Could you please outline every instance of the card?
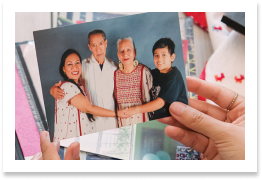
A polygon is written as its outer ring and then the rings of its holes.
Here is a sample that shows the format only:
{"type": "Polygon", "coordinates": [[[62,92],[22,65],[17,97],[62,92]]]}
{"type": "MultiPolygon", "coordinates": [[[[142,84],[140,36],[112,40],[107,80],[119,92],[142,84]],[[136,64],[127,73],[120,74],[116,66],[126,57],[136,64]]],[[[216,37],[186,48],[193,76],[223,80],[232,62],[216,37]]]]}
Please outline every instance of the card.
{"type": "Polygon", "coordinates": [[[144,122],[170,116],[168,109],[172,102],[177,101],[188,104],[183,55],[180,32],[178,13],[145,13],[141,14],[79,24],[34,32],[34,37],[47,120],[49,125],[50,137],[55,141],[81,136],[93,133],[144,122]]]}
{"type": "MultiPolygon", "coordinates": [[[[32,156],[36,153],[41,151],[40,146],[40,139],[38,130],[35,121],[33,114],[30,108],[30,105],[28,101],[27,96],[22,83],[22,80],[25,80],[19,77],[19,74],[17,68],[15,68],[15,81],[16,79],[15,86],[15,95],[16,99],[15,100],[16,104],[15,113],[16,116],[15,127],[17,138],[19,141],[21,149],[25,158],[27,156],[32,156]]],[[[18,70],[21,71],[21,69],[18,70]]]]}

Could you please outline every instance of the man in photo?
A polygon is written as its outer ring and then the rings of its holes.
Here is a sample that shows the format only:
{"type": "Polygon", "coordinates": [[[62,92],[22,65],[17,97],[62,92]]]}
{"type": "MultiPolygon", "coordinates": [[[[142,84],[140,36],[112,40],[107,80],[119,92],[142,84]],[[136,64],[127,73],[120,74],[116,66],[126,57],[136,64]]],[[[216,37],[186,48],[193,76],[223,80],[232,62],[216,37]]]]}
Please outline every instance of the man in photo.
{"type": "MultiPolygon", "coordinates": [[[[107,43],[106,34],[101,30],[94,30],[88,34],[88,45],[89,49],[92,53],[91,57],[87,58],[82,61],[82,75],[80,81],[81,85],[84,86],[86,94],[87,94],[88,98],[92,105],[100,106],[100,107],[114,111],[114,100],[113,96],[114,88],[114,72],[117,68],[114,62],[106,57],[106,53],[107,43]]],[[[95,132],[98,132],[110,129],[113,129],[117,127],[116,118],[110,117],[102,117],[94,116],[95,120],[95,132]]],[[[50,94],[56,99],[64,99],[64,91],[59,88],[59,82],[50,88],[50,94]]]]}
{"type": "Polygon", "coordinates": [[[152,50],[154,58],[154,61],[156,68],[151,71],[153,78],[153,88],[151,89],[152,101],[140,106],[132,107],[128,109],[127,114],[131,115],[139,113],[152,112],[150,119],[152,120],[170,116],[172,115],[169,112],[169,107],[173,102],[178,101],[188,105],[188,102],[185,85],[181,74],[177,67],[172,67],[171,65],[174,61],[176,56],[175,53],[175,45],[173,41],[169,38],[160,38],[154,45],[152,50]]]}

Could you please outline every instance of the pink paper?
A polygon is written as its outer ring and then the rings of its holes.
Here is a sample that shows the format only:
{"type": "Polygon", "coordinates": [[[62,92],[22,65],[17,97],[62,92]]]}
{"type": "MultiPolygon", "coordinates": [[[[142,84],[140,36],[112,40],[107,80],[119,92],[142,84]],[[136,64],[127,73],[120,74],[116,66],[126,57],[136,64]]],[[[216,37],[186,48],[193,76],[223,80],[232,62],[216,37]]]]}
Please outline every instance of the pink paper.
{"type": "Polygon", "coordinates": [[[29,104],[23,85],[18,73],[17,68],[15,68],[15,128],[17,135],[24,157],[31,156],[32,156],[38,152],[41,152],[40,143],[40,136],[29,104]]]}

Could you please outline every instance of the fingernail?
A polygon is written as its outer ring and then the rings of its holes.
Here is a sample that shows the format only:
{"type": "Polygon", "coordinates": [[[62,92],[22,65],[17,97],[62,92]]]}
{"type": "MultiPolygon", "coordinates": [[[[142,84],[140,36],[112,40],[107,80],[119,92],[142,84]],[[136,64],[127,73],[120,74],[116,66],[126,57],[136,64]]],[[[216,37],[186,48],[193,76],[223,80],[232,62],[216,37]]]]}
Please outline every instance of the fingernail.
{"type": "Polygon", "coordinates": [[[170,112],[174,113],[175,115],[180,116],[182,113],[187,107],[188,106],[184,104],[179,102],[175,102],[171,104],[170,108],[170,112]]]}
{"type": "Polygon", "coordinates": [[[76,159],[80,159],[79,152],[80,154],[80,143],[76,142],[78,143],[75,147],[72,152],[72,155],[73,159],[78,160],[76,159]]]}
{"type": "Polygon", "coordinates": [[[47,131],[42,131],[40,134],[40,141],[47,140],[45,139],[50,139],[49,134],[47,131]]]}
{"type": "Polygon", "coordinates": [[[43,153],[39,152],[35,154],[31,160],[40,160],[42,156],[42,154],[43,153]]]}

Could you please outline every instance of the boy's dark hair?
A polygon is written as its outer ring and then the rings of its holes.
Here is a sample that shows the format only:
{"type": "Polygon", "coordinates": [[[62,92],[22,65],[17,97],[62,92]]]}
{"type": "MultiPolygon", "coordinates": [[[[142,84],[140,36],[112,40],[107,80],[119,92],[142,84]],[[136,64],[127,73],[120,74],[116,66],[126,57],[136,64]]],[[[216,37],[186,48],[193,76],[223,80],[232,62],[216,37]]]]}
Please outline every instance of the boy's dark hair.
{"type": "Polygon", "coordinates": [[[90,46],[90,37],[93,35],[97,34],[101,34],[103,37],[105,42],[106,38],[106,35],[104,31],[102,30],[97,29],[99,30],[94,30],[89,33],[88,36],[88,43],[90,46]]]}
{"type": "Polygon", "coordinates": [[[167,45],[168,49],[168,50],[171,56],[174,52],[175,54],[175,45],[173,41],[169,38],[162,38],[158,40],[154,45],[152,51],[152,52],[154,56],[154,51],[159,48],[165,48],[167,45]]]}
{"type": "MultiPolygon", "coordinates": [[[[84,93],[78,84],[76,84],[74,80],[68,78],[66,74],[64,73],[63,68],[65,64],[65,61],[68,56],[72,54],[75,54],[79,57],[81,65],[82,63],[81,59],[82,60],[80,55],[76,50],[72,49],[67,49],[69,50],[66,50],[63,54],[61,58],[59,69],[59,72],[62,77],[63,77],[64,81],[67,81],[72,83],[76,85],[82,94],[85,96],[84,93]]],[[[86,113],[89,120],[90,122],[95,121],[95,120],[92,114],[88,113],[86,113]]]]}

